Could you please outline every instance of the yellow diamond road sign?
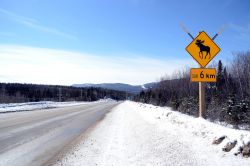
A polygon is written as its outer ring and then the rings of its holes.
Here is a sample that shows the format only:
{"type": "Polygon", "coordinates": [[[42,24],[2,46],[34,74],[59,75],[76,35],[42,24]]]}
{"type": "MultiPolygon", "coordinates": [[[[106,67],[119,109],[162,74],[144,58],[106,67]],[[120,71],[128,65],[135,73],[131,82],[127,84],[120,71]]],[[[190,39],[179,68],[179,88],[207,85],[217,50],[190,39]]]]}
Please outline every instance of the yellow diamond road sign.
{"type": "Polygon", "coordinates": [[[201,65],[199,66],[205,67],[220,51],[220,49],[207,34],[203,31],[186,47],[186,51],[201,65]]]}

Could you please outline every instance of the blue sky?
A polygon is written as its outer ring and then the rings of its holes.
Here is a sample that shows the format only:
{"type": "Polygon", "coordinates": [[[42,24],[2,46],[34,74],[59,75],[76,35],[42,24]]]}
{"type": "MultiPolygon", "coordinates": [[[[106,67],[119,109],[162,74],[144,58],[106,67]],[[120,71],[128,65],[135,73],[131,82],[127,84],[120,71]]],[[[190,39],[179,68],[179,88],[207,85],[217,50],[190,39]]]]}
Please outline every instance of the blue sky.
{"type": "MultiPolygon", "coordinates": [[[[183,31],[179,25],[182,22],[194,36],[201,30],[205,30],[211,37],[224,25],[226,30],[215,40],[222,50],[214,60],[222,59],[225,63],[232,59],[231,51],[245,51],[249,50],[250,38],[250,2],[247,0],[205,0],[201,1],[195,0],[184,1],[178,0],[64,0],[25,0],[21,1],[15,0],[0,0],[0,40],[1,48],[6,52],[0,51],[1,63],[4,63],[5,68],[1,67],[0,79],[4,82],[24,82],[69,85],[75,83],[91,82],[95,83],[106,82],[121,82],[133,84],[140,84],[148,82],[155,81],[165,74],[170,74],[177,69],[182,68],[186,66],[197,67],[195,62],[185,50],[185,47],[192,41],[183,31]],[[66,70],[64,66],[60,65],[61,69],[52,73],[48,78],[45,78],[46,74],[42,77],[37,73],[32,73],[27,70],[19,73],[14,71],[7,75],[4,71],[11,70],[16,64],[20,66],[20,70],[31,63],[26,59],[31,50],[35,51],[28,57],[34,60],[31,62],[38,65],[30,66],[30,70],[38,70],[35,68],[40,68],[39,73],[43,72],[42,67],[37,64],[34,59],[41,60],[45,54],[51,53],[51,57],[46,55],[47,61],[54,61],[57,63],[74,65],[81,61],[78,69],[82,72],[72,77],[70,72],[65,76],[62,71],[66,70]],[[68,58],[62,55],[57,58],[50,58],[58,54],[63,52],[69,56],[68,58]],[[68,64],[67,61],[71,55],[72,59],[68,64]],[[86,62],[89,67],[86,71],[86,62]],[[97,70],[91,73],[91,78],[89,74],[93,70],[97,70]],[[115,74],[115,70],[121,72],[115,74]],[[59,78],[53,80],[54,76],[59,78]],[[13,57],[9,60],[7,57],[13,57]],[[96,60],[99,63],[97,67],[96,60]]],[[[56,68],[44,61],[41,65],[50,66],[50,71],[56,68]]],[[[77,72],[77,70],[69,70],[72,72],[77,72]]]]}

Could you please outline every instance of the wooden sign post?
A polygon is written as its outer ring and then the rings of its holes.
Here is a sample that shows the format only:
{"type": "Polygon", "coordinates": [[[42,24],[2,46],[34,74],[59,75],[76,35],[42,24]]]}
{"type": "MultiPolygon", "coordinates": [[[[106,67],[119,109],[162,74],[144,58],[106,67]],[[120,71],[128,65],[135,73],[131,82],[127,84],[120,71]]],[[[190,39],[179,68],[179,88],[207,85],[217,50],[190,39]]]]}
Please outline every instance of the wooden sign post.
{"type": "Polygon", "coordinates": [[[207,83],[203,82],[199,82],[199,117],[203,117],[203,116],[205,112],[205,84],[207,83]]]}
{"type": "Polygon", "coordinates": [[[205,110],[205,96],[206,92],[205,86],[206,88],[206,82],[216,82],[216,69],[212,68],[204,68],[200,67],[202,68],[191,68],[190,73],[190,78],[192,82],[199,82],[199,117],[203,117],[205,110]]]}

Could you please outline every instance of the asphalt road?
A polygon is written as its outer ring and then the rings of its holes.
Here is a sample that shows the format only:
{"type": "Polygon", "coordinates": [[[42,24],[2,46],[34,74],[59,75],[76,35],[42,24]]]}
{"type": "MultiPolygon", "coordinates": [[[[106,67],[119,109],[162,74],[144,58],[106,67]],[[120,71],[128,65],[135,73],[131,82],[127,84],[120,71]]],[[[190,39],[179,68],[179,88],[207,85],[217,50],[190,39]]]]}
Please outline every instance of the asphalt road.
{"type": "Polygon", "coordinates": [[[35,166],[43,165],[61,151],[65,146],[71,142],[90,127],[102,119],[108,111],[120,103],[113,101],[109,101],[107,102],[93,103],[77,106],[44,110],[4,114],[0,114],[0,166],[9,166],[16,165],[20,166],[24,165],[35,166]]]}

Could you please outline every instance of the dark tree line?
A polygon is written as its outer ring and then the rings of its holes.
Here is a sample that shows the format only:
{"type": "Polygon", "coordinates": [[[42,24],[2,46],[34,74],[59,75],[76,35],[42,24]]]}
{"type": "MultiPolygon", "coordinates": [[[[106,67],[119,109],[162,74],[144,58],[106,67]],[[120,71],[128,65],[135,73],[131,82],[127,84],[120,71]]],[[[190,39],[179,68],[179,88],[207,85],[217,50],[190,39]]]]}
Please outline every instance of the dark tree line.
{"type": "MultiPolygon", "coordinates": [[[[224,66],[220,60],[216,66],[217,70],[217,83],[206,83],[206,111],[205,118],[209,119],[212,121],[223,121],[232,124],[236,127],[240,127],[242,125],[250,127],[250,58],[250,52],[243,52],[235,54],[235,55],[233,60],[229,66],[224,66]]],[[[165,77],[160,81],[156,87],[147,91],[143,91],[138,95],[134,97],[134,100],[140,102],[163,106],[171,106],[176,110],[194,116],[198,116],[198,102],[199,98],[198,83],[194,83],[190,82],[190,69],[186,69],[173,75],[172,78],[165,77]]]]}
{"type": "Polygon", "coordinates": [[[128,95],[130,95],[125,92],[120,91],[110,90],[99,88],[91,88],[93,87],[85,88],[80,88],[68,86],[45,85],[28,84],[8,83],[0,83],[0,103],[8,103],[25,102],[48,101],[94,101],[105,98],[109,98],[117,100],[125,100],[128,95]]]}

